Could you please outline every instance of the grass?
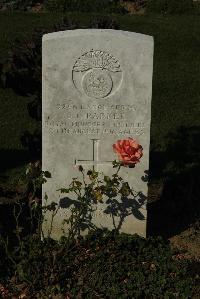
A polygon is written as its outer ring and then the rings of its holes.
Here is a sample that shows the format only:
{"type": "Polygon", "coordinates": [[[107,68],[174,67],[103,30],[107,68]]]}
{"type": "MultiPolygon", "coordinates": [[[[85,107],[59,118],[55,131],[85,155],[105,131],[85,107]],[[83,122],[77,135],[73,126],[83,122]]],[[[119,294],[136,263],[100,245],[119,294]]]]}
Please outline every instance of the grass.
{"type": "MultiPolygon", "coordinates": [[[[31,159],[30,155],[24,150],[20,140],[21,135],[27,130],[32,133],[35,129],[41,125],[41,124],[33,120],[29,115],[27,109],[27,104],[30,99],[26,97],[19,96],[11,89],[4,89],[0,88],[0,100],[1,104],[0,123],[0,160],[1,164],[0,181],[0,186],[4,188],[8,187],[12,188],[16,183],[18,178],[24,171],[27,164],[31,159]]],[[[0,59],[0,63],[3,63],[8,57],[8,52],[13,46],[15,39],[19,39],[23,44],[23,41],[28,40],[35,27],[44,27],[49,28],[56,22],[57,16],[50,14],[33,14],[13,12],[0,13],[0,59]]]]}

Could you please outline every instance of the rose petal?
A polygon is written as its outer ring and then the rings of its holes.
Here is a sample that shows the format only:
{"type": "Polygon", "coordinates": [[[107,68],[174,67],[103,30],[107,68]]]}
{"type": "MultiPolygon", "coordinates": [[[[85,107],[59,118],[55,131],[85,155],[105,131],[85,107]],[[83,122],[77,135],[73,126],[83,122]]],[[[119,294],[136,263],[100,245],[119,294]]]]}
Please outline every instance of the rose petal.
{"type": "Polygon", "coordinates": [[[122,160],[125,161],[130,161],[130,157],[128,156],[122,156],[122,160]]]}
{"type": "Polygon", "coordinates": [[[116,153],[121,151],[121,150],[118,144],[113,144],[113,148],[116,153]]]}
{"type": "Polygon", "coordinates": [[[119,140],[114,144],[113,145],[113,149],[115,153],[117,153],[119,160],[125,165],[131,165],[133,166],[139,162],[141,162],[139,160],[143,155],[142,151],[143,149],[142,147],[137,141],[130,137],[126,138],[128,139],[119,140]]]}

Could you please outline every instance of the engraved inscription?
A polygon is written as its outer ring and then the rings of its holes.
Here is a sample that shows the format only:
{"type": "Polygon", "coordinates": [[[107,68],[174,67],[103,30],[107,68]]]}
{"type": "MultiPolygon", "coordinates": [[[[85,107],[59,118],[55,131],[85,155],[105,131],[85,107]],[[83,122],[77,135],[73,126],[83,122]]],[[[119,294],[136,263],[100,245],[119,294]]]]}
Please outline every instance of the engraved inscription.
{"type": "Polygon", "coordinates": [[[54,135],[56,133],[60,134],[73,135],[107,135],[126,136],[134,136],[132,135],[140,136],[144,134],[145,132],[145,127],[122,129],[104,128],[75,128],[61,127],[57,124],[54,126],[53,127],[51,123],[45,123],[45,126],[49,128],[49,133],[54,135]]]}
{"type": "Polygon", "coordinates": [[[80,57],[75,63],[73,67],[72,74],[72,78],[74,85],[81,93],[86,95],[91,98],[95,98],[99,99],[104,98],[110,95],[115,92],[120,85],[122,80],[122,73],[120,65],[117,59],[112,55],[103,51],[99,50],[91,50],[80,57]]]}
{"type": "Polygon", "coordinates": [[[136,109],[135,105],[112,105],[94,104],[76,104],[76,105],[72,103],[73,101],[71,100],[69,101],[68,102],[66,98],[65,101],[67,102],[58,104],[56,106],[57,109],[76,110],[87,110],[87,109],[91,111],[101,110],[105,111],[106,110],[126,111],[130,111],[135,112],[136,110],[136,109]]]}
{"type": "Polygon", "coordinates": [[[94,69],[95,70],[91,70],[85,74],[82,81],[82,85],[85,92],[89,97],[99,98],[103,98],[107,96],[111,92],[113,84],[113,82],[110,75],[105,71],[94,69]]]}
{"type": "Polygon", "coordinates": [[[103,135],[110,136],[108,135],[125,136],[139,136],[145,134],[148,124],[146,124],[141,121],[136,121],[137,117],[135,119],[133,113],[137,112],[135,105],[121,105],[83,104],[73,104],[72,99],[65,102],[66,103],[57,104],[56,108],[60,115],[59,118],[51,116],[52,117],[47,116],[44,122],[45,128],[52,134],[79,135],[96,135],[98,136],[103,135]]]}
{"type": "Polygon", "coordinates": [[[85,160],[78,159],[75,159],[75,165],[80,165],[84,166],[87,165],[92,166],[92,169],[96,171],[99,171],[98,166],[101,165],[113,166],[112,161],[105,161],[99,160],[99,144],[100,140],[98,139],[91,139],[92,143],[92,160],[83,159],[85,160]]]}
{"type": "Polygon", "coordinates": [[[82,71],[80,72],[86,71],[90,69],[96,68],[105,69],[112,72],[119,72],[120,70],[120,65],[116,58],[110,54],[100,50],[92,50],[82,55],[76,62],[74,66],[74,71],[82,71]]]}

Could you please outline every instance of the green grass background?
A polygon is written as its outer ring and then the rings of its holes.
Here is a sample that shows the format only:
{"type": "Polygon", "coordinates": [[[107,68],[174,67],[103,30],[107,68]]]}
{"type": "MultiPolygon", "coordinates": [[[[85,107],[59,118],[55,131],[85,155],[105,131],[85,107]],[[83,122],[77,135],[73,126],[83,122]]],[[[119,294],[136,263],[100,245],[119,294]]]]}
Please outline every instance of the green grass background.
{"type": "MultiPolygon", "coordinates": [[[[151,135],[151,151],[155,149],[164,152],[167,146],[167,140],[166,136],[177,132],[181,126],[188,128],[195,126],[200,128],[200,17],[196,15],[186,16],[167,16],[157,15],[129,16],[127,15],[121,16],[116,15],[112,16],[120,25],[121,30],[133,31],[154,36],[154,60],[153,83],[152,110],[151,135]]],[[[4,151],[10,153],[10,166],[6,169],[1,169],[0,174],[0,185],[12,185],[13,183],[24,170],[28,159],[20,158],[12,164],[13,157],[13,153],[23,149],[20,141],[20,137],[23,131],[28,130],[32,133],[41,123],[34,120],[29,117],[26,106],[30,99],[15,94],[12,89],[4,89],[0,88],[0,151],[2,154],[1,159],[4,159],[4,151]]],[[[29,39],[31,34],[36,27],[43,27],[50,28],[62,18],[61,14],[46,13],[0,12],[0,63],[3,63],[8,57],[9,50],[12,46],[15,39],[20,39],[22,42],[29,39]]],[[[82,14],[74,13],[69,15],[75,19],[79,20],[82,27],[88,28],[90,18],[95,17],[90,14],[82,14]]]]}

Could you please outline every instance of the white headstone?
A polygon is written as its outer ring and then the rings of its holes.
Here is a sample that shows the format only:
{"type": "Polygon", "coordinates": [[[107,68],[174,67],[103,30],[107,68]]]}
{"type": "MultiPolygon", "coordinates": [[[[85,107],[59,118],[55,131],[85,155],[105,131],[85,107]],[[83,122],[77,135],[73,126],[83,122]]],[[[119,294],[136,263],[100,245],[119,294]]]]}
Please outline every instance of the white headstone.
{"type": "MultiPolygon", "coordinates": [[[[142,236],[146,236],[146,200],[141,203],[141,193],[143,199],[147,197],[147,182],[141,179],[149,167],[149,157],[151,106],[153,59],[153,38],[146,35],[124,31],[91,29],[51,33],[43,36],[42,57],[43,86],[42,141],[42,169],[51,172],[52,176],[43,187],[43,196],[47,193],[49,204],[52,200],[58,203],[65,196],[56,190],[62,187],[67,187],[74,177],[80,176],[76,165],[82,165],[86,170],[93,169],[111,176],[114,172],[111,161],[116,160],[117,156],[111,146],[119,140],[130,138],[136,139],[143,148],[143,156],[134,168],[124,167],[120,170],[120,175],[139,194],[138,202],[134,200],[130,215],[124,218],[120,231],[131,234],[136,233],[142,236]]],[[[105,204],[99,204],[93,220],[98,226],[113,229],[112,217],[104,212],[106,208],[105,204]]],[[[60,208],[54,220],[52,237],[56,239],[60,237],[63,218],[66,218],[67,212],[66,208],[60,208]]],[[[47,219],[43,229],[47,230],[47,224],[51,221],[47,219]]]]}

